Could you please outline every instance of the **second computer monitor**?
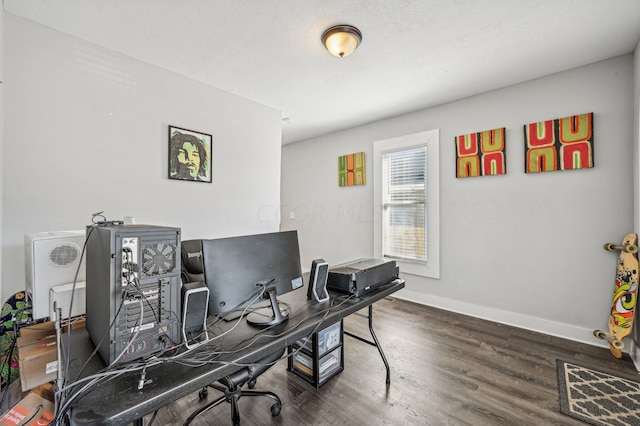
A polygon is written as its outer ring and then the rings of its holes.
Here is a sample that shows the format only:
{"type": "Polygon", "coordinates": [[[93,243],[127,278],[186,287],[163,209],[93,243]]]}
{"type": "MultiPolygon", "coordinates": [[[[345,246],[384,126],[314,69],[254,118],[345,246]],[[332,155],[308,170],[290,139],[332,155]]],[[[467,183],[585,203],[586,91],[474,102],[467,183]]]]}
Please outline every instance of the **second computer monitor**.
{"type": "Polygon", "coordinates": [[[269,299],[272,305],[266,311],[252,313],[247,319],[249,323],[259,326],[275,325],[287,320],[287,313],[280,309],[276,296],[303,287],[297,231],[288,231],[208,240],[202,240],[203,260],[205,279],[210,292],[209,315],[221,314],[245,308],[254,303],[269,299]]]}

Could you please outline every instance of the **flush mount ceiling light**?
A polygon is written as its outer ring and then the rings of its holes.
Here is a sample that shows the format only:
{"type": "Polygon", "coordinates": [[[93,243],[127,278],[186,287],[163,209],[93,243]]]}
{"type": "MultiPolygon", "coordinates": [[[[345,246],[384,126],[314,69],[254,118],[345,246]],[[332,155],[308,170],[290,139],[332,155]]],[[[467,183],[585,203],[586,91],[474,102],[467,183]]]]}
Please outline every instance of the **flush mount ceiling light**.
{"type": "Polygon", "coordinates": [[[362,34],[356,27],[349,25],[338,25],[327,29],[323,34],[321,38],[324,45],[331,54],[337,57],[346,57],[353,53],[362,41],[362,34]]]}

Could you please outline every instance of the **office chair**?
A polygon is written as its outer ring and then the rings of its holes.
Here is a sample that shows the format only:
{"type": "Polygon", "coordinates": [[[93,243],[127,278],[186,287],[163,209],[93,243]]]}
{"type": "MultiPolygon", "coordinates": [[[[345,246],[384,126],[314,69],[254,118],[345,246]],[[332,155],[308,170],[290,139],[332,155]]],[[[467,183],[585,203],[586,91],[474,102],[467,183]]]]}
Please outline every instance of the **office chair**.
{"type": "Polygon", "coordinates": [[[204,262],[202,258],[202,240],[186,240],[181,242],[181,278],[183,283],[196,282],[205,282],[204,271],[204,262]]]}
{"type": "MultiPolygon", "coordinates": [[[[193,412],[183,425],[188,425],[199,415],[226,401],[231,404],[231,418],[234,426],[240,425],[240,415],[238,401],[242,396],[266,396],[276,401],[270,408],[272,417],[278,416],[281,411],[282,402],[276,393],[268,391],[253,390],[257,378],[278,361],[286,349],[281,350],[266,356],[249,366],[244,366],[214,383],[210,384],[199,391],[199,401],[207,399],[209,386],[224,393],[222,396],[193,412]],[[245,383],[249,389],[243,389],[245,383]]],[[[182,264],[182,282],[205,282],[204,267],[205,260],[202,254],[202,240],[187,240],[181,242],[182,264]]]]}

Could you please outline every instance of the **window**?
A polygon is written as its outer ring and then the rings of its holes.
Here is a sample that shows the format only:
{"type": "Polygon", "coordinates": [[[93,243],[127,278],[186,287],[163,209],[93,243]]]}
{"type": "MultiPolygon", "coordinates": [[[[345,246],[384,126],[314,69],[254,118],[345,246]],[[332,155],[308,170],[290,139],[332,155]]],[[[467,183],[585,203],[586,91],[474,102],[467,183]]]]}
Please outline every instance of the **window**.
{"type": "Polygon", "coordinates": [[[426,237],[425,232],[427,219],[426,212],[426,146],[421,147],[389,152],[382,155],[382,183],[383,187],[382,202],[382,253],[383,257],[422,262],[427,262],[426,237]]]}
{"type": "Polygon", "coordinates": [[[374,142],[374,206],[375,210],[374,231],[374,251],[376,256],[396,260],[400,267],[401,272],[435,278],[439,278],[439,149],[439,130],[425,132],[374,142]]]}

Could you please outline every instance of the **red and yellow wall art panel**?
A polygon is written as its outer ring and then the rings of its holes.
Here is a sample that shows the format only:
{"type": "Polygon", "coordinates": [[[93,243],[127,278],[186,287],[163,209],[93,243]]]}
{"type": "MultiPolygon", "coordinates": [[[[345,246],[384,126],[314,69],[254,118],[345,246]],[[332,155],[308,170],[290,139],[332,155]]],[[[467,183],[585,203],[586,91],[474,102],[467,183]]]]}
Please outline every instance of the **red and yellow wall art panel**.
{"type": "Polygon", "coordinates": [[[530,173],[589,168],[594,167],[593,147],[594,143],[593,130],[593,112],[551,120],[543,121],[524,125],[525,153],[525,172],[530,173]]]}
{"type": "Polygon", "coordinates": [[[459,178],[506,174],[506,152],[505,127],[496,129],[462,135],[455,137],[457,163],[456,164],[456,177],[459,178]]]}
{"type": "Polygon", "coordinates": [[[359,152],[338,157],[338,182],[340,187],[366,184],[366,175],[365,152],[359,152]]]}

